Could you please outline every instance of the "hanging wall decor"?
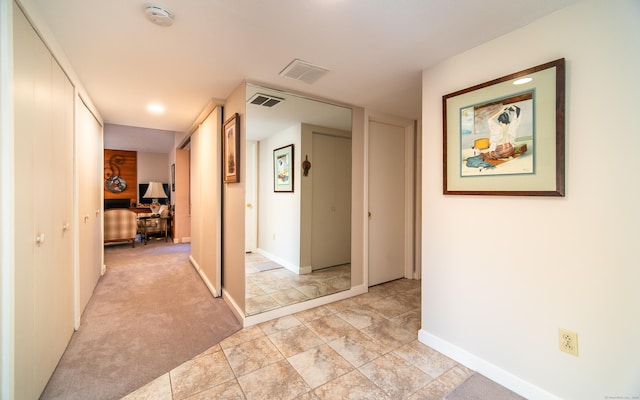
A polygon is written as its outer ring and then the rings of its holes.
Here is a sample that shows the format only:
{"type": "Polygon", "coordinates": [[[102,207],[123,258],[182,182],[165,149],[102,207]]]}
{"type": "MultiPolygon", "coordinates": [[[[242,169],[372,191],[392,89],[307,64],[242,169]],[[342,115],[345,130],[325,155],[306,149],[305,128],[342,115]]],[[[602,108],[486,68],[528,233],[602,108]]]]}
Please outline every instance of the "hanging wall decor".
{"type": "Polygon", "coordinates": [[[292,168],[294,164],[294,145],[292,144],[274,150],[273,154],[274,170],[274,192],[294,192],[294,169],[292,168]]]}
{"type": "Polygon", "coordinates": [[[240,144],[239,140],[240,128],[240,118],[238,113],[236,113],[223,124],[223,177],[225,183],[236,183],[240,181],[239,168],[240,162],[239,158],[240,152],[240,144]]]}
{"type": "Polygon", "coordinates": [[[554,196],[564,196],[565,186],[565,155],[564,120],[565,98],[565,64],[563,58],[443,96],[443,194],[450,195],[554,196]]]}

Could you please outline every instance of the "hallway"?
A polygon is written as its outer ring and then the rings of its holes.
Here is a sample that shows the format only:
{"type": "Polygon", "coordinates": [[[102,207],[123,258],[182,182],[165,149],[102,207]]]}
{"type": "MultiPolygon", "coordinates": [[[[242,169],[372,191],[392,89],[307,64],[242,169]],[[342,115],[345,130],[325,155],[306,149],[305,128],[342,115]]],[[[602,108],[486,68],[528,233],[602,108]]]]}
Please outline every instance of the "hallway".
{"type": "Polygon", "coordinates": [[[368,293],[245,328],[126,397],[125,400],[240,399],[325,399],[348,398],[383,399],[438,399],[467,378],[472,371],[419,342],[416,337],[420,326],[420,281],[402,279],[370,288],[368,293]]]}
{"type": "Polygon", "coordinates": [[[83,314],[80,329],[74,333],[59,363],[40,399],[114,400],[119,398],[212,346],[242,328],[240,324],[222,299],[212,297],[188,259],[190,248],[189,244],[176,244],[150,240],[147,245],[116,244],[105,246],[106,274],[100,278],[92,297],[83,314]]]}

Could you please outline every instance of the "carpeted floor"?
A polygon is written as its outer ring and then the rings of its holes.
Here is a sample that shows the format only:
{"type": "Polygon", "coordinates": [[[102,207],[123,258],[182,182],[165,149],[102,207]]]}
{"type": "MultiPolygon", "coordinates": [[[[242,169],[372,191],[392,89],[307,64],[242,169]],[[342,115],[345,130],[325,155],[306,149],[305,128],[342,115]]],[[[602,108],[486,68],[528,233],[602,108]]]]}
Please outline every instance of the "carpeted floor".
{"type": "Polygon", "coordinates": [[[526,399],[482,375],[478,373],[474,373],[462,383],[454,389],[442,399],[446,400],[526,400],[526,399]]]}
{"type": "Polygon", "coordinates": [[[105,262],[108,271],[100,280],[91,299],[84,312],[80,329],[75,332],[65,353],[42,395],[41,399],[86,399],[101,400],[118,399],[209,348],[240,329],[241,325],[221,298],[213,298],[188,260],[189,244],[175,244],[151,240],[147,246],[112,245],[105,247],[105,262]]]}

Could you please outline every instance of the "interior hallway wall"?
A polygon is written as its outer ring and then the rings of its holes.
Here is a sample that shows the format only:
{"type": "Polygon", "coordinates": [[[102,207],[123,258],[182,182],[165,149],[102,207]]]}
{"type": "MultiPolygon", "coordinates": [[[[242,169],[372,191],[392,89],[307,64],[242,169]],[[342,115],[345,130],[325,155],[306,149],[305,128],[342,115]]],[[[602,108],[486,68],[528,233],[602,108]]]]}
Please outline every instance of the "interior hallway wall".
{"type": "Polygon", "coordinates": [[[538,20],[525,27],[446,60],[423,72],[423,247],[422,327],[420,339],[472,368],[477,369],[532,399],[602,399],[608,396],[640,396],[640,372],[640,305],[636,295],[640,278],[636,250],[638,241],[640,181],[636,174],[640,141],[635,122],[640,65],[640,2],[633,0],[590,1],[579,3],[538,20]],[[449,93],[562,57],[566,60],[566,198],[468,196],[442,196],[442,96],[449,93]],[[579,357],[559,352],[558,331],[562,327],[578,332],[579,357]]]}
{"type": "Polygon", "coordinates": [[[227,99],[224,108],[223,121],[226,121],[237,112],[240,119],[240,130],[236,139],[240,141],[239,182],[235,183],[223,183],[222,201],[223,205],[223,225],[222,229],[223,245],[222,275],[223,297],[234,302],[237,308],[244,311],[245,303],[245,267],[244,254],[245,206],[245,194],[246,172],[243,167],[246,154],[246,117],[245,84],[243,81],[227,99]]]}

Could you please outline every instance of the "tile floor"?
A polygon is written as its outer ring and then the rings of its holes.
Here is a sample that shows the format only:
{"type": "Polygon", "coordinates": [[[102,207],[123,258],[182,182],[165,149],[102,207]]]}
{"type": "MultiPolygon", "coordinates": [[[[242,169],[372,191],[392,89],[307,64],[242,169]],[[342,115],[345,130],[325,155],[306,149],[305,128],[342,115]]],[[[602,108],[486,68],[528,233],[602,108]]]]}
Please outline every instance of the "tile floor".
{"type": "Polygon", "coordinates": [[[246,294],[245,310],[247,315],[252,315],[277,308],[345,290],[350,289],[350,264],[343,265],[317,270],[309,274],[299,275],[290,271],[257,253],[247,253],[245,257],[246,294]],[[266,270],[260,268],[274,268],[266,270]]]}
{"type": "Polygon", "coordinates": [[[470,375],[472,371],[419,342],[416,337],[420,326],[420,281],[402,279],[370,288],[368,293],[322,306],[243,329],[204,352],[129,395],[125,400],[238,399],[417,399],[438,400],[470,375]]]}

